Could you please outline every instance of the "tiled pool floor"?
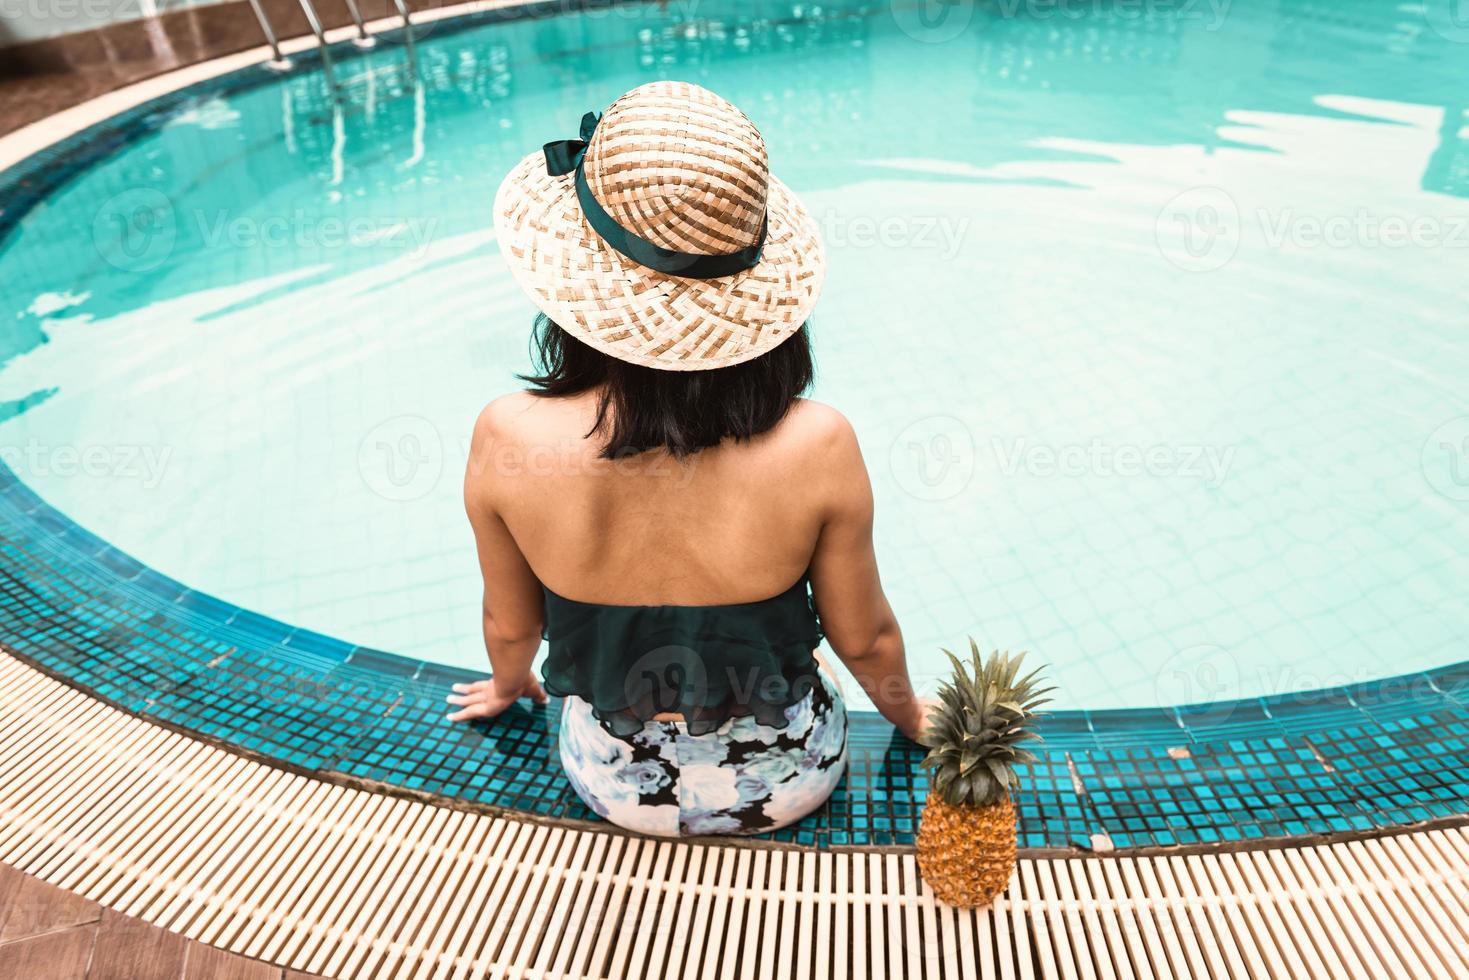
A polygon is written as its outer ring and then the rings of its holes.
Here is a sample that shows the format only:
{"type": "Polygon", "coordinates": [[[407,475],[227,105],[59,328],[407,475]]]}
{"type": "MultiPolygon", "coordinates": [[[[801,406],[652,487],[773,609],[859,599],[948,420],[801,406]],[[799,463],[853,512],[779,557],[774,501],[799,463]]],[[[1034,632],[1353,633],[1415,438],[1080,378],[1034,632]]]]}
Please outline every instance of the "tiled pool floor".
{"type": "MultiPolygon", "coordinates": [[[[291,627],[189,589],[144,567],[66,519],[6,471],[0,475],[0,643],[18,656],[137,714],[323,775],[363,780],[554,818],[595,821],[562,778],[555,754],[556,708],[517,708],[491,723],[465,728],[444,722],[443,698],[449,685],[473,674],[359,647],[291,627]]],[[[1042,726],[1046,740],[1018,795],[1021,845],[1038,850],[1214,844],[1360,831],[1451,817],[1469,811],[1469,662],[1424,673],[1313,694],[1175,709],[1056,713],[1042,726]]],[[[854,715],[849,776],[824,808],[774,839],[813,847],[912,844],[927,782],[916,766],[922,753],[873,713],[854,715]]]]}

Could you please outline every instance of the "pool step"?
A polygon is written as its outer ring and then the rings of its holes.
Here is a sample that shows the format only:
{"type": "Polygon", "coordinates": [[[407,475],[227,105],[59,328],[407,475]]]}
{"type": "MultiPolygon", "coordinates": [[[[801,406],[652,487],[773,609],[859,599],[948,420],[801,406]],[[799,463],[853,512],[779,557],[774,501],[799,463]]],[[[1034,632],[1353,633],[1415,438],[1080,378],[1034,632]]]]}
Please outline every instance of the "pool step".
{"type": "Polygon", "coordinates": [[[1318,846],[1137,857],[1023,859],[1008,891],[990,909],[963,913],[938,905],[919,880],[911,850],[826,850],[659,841],[580,824],[556,824],[330,782],[211,744],[110,707],[0,651],[0,861],[117,910],[233,952],[323,976],[347,978],[829,978],[984,980],[1159,978],[1461,979],[1469,975],[1469,834],[1461,826],[1318,846]]]}

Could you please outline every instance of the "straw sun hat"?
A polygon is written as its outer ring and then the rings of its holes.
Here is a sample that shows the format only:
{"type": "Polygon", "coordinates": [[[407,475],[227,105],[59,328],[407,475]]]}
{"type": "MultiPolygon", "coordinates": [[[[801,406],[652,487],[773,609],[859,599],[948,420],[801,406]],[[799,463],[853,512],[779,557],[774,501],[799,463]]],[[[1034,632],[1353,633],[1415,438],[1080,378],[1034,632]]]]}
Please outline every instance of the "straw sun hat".
{"type": "Polygon", "coordinates": [[[816,224],[791,191],[769,174],[765,144],[752,122],[729,102],[694,84],[656,81],[623,94],[600,118],[589,112],[582,122],[581,139],[557,141],[526,157],[502,183],[494,203],[497,240],[515,278],[552,321],[594,348],[624,361],[665,370],[696,371],[736,365],[764,354],[798,331],[814,308],[824,276],[824,256],[816,224]]]}

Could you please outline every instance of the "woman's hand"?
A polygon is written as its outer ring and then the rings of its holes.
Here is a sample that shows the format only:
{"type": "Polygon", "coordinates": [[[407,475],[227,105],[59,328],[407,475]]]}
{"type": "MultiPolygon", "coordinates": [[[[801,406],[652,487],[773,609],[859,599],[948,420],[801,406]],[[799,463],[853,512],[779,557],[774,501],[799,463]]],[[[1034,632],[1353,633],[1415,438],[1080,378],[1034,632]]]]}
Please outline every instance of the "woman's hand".
{"type": "Polygon", "coordinates": [[[937,698],[925,697],[914,697],[912,704],[912,710],[902,724],[897,726],[902,735],[917,743],[928,727],[930,712],[940,703],[937,698]]]}
{"type": "Polygon", "coordinates": [[[537,704],[547,704],[548,697],[538,680],[532,675],[527,675],[524,681],[512,690],[500,691],[498,676],[469,684],[453,684],[453,693],[445,699],[450,704],[460,706],[460,710],[447,715],[447,721],[461,722],[498,716],[521,697],[527,697],[537,704]]]}

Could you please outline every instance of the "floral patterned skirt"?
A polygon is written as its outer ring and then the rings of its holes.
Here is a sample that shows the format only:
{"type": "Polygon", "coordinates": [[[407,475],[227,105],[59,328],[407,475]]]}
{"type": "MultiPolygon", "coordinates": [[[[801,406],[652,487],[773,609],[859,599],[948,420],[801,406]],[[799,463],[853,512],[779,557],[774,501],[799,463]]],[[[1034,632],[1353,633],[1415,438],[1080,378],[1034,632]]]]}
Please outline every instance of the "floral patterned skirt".
{"type": "Polygon", "coordinates": [[[786,710],[787,725],[783,730],[759,724],[751,717],[734,717],[715,731],[692,736],[682,721],[652,721],[626,739],[614,736],[597,720],[587,702],[575,696],[564,699],[559,738],[560,759],[570,782],[583,801],[599,815],[625,829],[661,837],[765,833],[791,824],[823,804],[844,775],[847,762],[847,712],[839,692],[822,670],[820,683],[801,701],[786,710]]]}

